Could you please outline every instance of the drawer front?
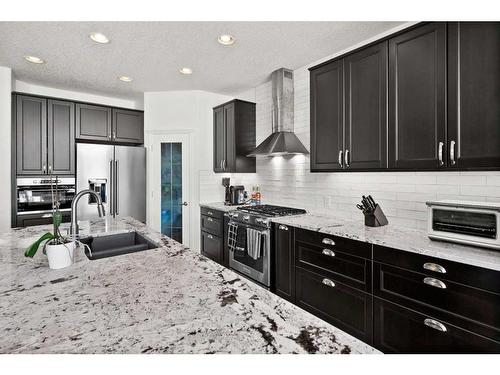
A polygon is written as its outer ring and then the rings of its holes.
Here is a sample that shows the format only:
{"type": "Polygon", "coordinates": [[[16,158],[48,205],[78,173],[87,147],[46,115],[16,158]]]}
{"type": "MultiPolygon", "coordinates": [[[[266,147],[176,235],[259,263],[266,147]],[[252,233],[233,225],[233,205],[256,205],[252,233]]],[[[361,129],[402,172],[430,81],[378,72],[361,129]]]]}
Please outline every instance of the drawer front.
{"type": "Polygon", "coordinates": [[[297,228],[296,231],[296,240],[314,245],[320,247],[328,248],[334,251],[337,250],[352,255],[369,259],[371,259],[371,244],[366,243],[345,238],[321,233],[297,228]]]}
{"type": "Polygon", "coordinates": [[[378,262],[396,266],[442,279],[459,283],[486,290],[500,294],[500,272],[437,258],[416,254],[410,252],[374,245],[373,250],[373,259],[378,262]]]}
{"type": "Polygon", "coordinates": [[[222,241],[221,237],[215,236],[209,233],[201,232],[201,253],[207,257],[221,264],[222,258],[222,241]]]}
{"type": "Polygon", "coordinates": [[[438,319],[432,316],[422,314],[378,298],[374,297],[374,347],[386,353],[500,353],[500,343],[450,324],[446,320],[438,319]]]}
{"type": "Polygon", "coordinates": [[[423,303],[493,327],[500,328],[500,295],[473,288],[468,286],[441,279],[437,277],[430,277],[422,273],[413,272],[400,268],[374,262],[374,294],[388,300],[407,306],[408,304],[423,303]]]}
{"type": "Polygon", "coordinates": [[[295,241],[296,266],[316,272],[326,273],[347,285],[367,292],[371,292],[371,261],[367,259],[350,255],[328,247],[322,247],[314,246],[303,242],[295,241]]]}
{"type": "Polygon", "coordinates": [[[216,210],[209,208],[205,207],[201,207],[201,215],[203,215],[216,218],[216,219],[223,220],[223,212],[218,210],[216,210]]]}
{"type": "Polygon", "coordinates": [[[202,215],[201,218],[201,230],[215,235],[218,236],[222,236],[222,232],[223,228],[222,225],[223,221],[214,217],[213,217],[202,215]]]}
{"type": "Polygon", "coordinates": [[[370,344],[372,339],[372,296],[345,285],[332,278],[324,276],[296,267],[296,304],[299,306],[350,334],[370,344]]]}

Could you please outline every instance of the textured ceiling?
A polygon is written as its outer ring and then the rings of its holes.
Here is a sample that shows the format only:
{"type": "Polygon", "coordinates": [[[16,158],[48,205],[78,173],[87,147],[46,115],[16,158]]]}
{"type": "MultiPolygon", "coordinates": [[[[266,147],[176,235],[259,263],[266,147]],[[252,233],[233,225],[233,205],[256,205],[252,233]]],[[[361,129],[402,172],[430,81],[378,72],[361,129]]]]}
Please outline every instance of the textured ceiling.
{"type": "Polygon", "coordinates": [[[7,66],[12,68],[17,79],[60,88],[95,93],[110,94],[122,97],[137,97],[148,91],[187,90],[205,90],[229,95],[244,91],[268,80],[271,72],[280,67],[295,69],[341,50],[363,40],[401,24],[401,22],[0,22],[0,66],[7,66]],[[99,31],[111,38],[111,43],[106,45],[96,44],[87,37],[91,31],[99,31]],[[233,46],[223,46],[217,43],[217,36],[227,32],[237,38],[233,46]],[[38,65],[28,63],[23,58],[27,53],[46,59],[46,64],[38,65]],[[190,76],[182,76],[178,71],[183,66],[192,68],[194,73],[190,76]],[[116,78],[121,75],[134,77],[133,83],[123,83],[116,78]]]}

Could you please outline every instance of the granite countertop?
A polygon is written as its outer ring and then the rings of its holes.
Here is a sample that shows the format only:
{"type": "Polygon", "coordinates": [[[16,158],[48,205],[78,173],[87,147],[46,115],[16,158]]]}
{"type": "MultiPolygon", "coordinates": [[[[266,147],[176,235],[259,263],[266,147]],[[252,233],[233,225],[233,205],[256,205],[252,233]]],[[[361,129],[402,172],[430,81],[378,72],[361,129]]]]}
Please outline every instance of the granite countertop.
{"type": "Polygon", "coordinates": [[[136,230],[160,245],[157,249],[92,261],[86,258],[81,248],[77,250],[75,264],[65,269],[50,271],[45,257],[40,250],[32,260],[23,256],[24,249],[50,226],[15,229],[0,235],[0,353],[336,353],[372,353],[377,351],[369,346],[216,263],[130,218],[112,219],[96,220],[89,225],[92,235],[99,235],[136,230]]]}
{"type": "Polygon", "coordinates": [[[236,205],[230,206],[225,204],[221,202],[212,202],[208,203],[200,203],[200,207],[204,207],[225,212],[229,212],[237,209],[238,206],[236,205]]]}
{"type": "MultiPolygon", "coordinates": [[[[273,222],[291,226],[352,239],[402,250],[480,267],[500,271],[500,251],[428,239],[426,231],[402,227],[389,224],[385,226],[374,228],[365,226],[362,214],[358,220],[341,218],[335,216],[312,212],[308,212],[307,214],[272,218],[273,222]]],[[[222,203],[204,203],[199,205],[221,210],[222,203]]]]}

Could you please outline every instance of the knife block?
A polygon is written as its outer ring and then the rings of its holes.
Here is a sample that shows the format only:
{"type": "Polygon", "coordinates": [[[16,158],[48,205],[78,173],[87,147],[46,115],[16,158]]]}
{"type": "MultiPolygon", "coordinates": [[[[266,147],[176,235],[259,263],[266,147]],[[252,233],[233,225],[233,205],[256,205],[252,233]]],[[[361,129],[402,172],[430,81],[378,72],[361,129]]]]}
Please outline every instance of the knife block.
{"type": "Polygon", "coordinates": [[[365,225],[371,227],[378,227],[383,226],[388,224],[388,221],[385,215],[382,210],[378,204],[377,203],[375,209],[373,212],[364,214],[365,218],[365,225]]]}

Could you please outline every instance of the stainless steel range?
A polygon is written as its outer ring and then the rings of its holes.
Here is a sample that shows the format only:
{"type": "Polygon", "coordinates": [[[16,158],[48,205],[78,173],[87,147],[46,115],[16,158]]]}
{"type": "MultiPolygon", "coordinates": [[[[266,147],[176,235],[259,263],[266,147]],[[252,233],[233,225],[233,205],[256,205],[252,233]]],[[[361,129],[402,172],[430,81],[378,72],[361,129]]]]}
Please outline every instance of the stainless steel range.
{"type": "Polygon", "coordinates": [[[229,212],[227,215],[230,219],[228,226],[228,246],[230,251],[229,258],[229,264],[231,268],[245,275],[266,287],[270,287],[271,279],[270,275],[271,265],[271,218],[274,217],[305,214],[306,210],[270,205],[256,205],[248,206],[238,207],[236,211],[229,212]]]}

